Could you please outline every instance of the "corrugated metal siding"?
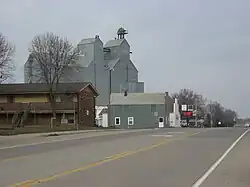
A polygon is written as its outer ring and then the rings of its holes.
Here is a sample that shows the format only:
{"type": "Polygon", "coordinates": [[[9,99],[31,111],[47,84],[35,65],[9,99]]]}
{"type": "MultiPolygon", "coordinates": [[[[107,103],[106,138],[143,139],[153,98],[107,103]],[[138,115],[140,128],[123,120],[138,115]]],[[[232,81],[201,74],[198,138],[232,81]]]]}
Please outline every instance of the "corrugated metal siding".
{"type": "Polygon", "coordinates": [[[158,118],[161,117],[165,117],[165,112],[164,105],[153,105],[153,106],[149,104],[150,105],[114,105],[110,106],[110,118],[111,118],[110,122],[113,127],[115,124],[115,117],[120,117],[121,121],[121,125],[115,127],[125,129],[128,128],[153,128],[158,127],[158,118]],[[128,117],[134,117],[134,125],[128,127],[128,117]],[[157,112],[158,116],[154,116],[157,112]]]}
{"type": "Polygon", "coordinates": [[[85,44],[78,44],[78,50],[80,51],[80,55],[76,63],[76,64],[81,66],[82,67],[88,67],[89,64],[94,61],[94,45],[96,44],[92,43],[87,43],[85,44]]]}
{"type": "Polygon", "coordinates": [[[96,39],[94,38],[86,38],[82,39],[79,43],[80,44],[87,44],[95,42],[96,39]]]}
{"type": "Polygon", "coordinates": [[[105,47],[112,47],[121,45],[121,43],[125,40],[123,39],[118,39],[114,40],[108,40],[110,41],[106,42],[105,47]]]}
{"type": "Polygon", "coordinates": [[[112,93],[111,96],[111,105],[126,105],[141,104],[141,105],[148,104],[164,104],[165,102],[165,93],[128,93],[128,95],[126,96],[124,96],[124,93],[112,93]]]}
{"type": "Polygon", "coordinates": [[[111,70],[112,70],[120,59],[121,58],[116,58],[118,59],[111,60],[107,60],[108,65],[111,70]]]}

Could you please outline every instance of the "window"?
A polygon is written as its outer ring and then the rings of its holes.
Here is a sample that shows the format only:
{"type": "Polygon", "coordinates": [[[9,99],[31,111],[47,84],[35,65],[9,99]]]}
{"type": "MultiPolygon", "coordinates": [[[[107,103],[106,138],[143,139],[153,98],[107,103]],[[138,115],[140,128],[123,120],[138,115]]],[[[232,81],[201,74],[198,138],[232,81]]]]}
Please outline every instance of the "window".
{"type": "Polygon", "coordinates": [[[74,95],[72,99],[74,101],[72,102],[77,102],[78,100],[77,96],[74,95]]]}
{"type": "Polygon", "coordinates": [[[156,105],[155,104],[151,104],[151,112],[156,112],[156,105]]]}
{"type": "Polygon", "coordinates": [[[120,125],[120,117],[115,117],[115,125],[120,125]]]}
{"type": "Polygon", "coordinates": [[[188,105],[188,111],[193,111],[193,105],[188,105]]]}
{"type": "Polygon", "coordinates": [[[163,117],[160,117],[159,120],[160,123],[164,122],[163,117]]]}
{"type": "Polygon", "coordinates": [[[61,100],[60,96],[56,96],[55,101],[57,102],[61,102],[61,100]]]}
{"type": "Polygon", "coordinates": [[[9,103],[13,103],[14,101],[14,96],[7,96],[7,102],[9,103]]]}
{"type": "Polygon", "coordinates": [[[128,125],[134,125],[134,117],[128,117],[128,125]]]}
{"type": "Polygon", "coordinates": [[[7,103],[7,97],[3,97],[5,96],[1,97],[0,98],[0,103],[7,103]]]}

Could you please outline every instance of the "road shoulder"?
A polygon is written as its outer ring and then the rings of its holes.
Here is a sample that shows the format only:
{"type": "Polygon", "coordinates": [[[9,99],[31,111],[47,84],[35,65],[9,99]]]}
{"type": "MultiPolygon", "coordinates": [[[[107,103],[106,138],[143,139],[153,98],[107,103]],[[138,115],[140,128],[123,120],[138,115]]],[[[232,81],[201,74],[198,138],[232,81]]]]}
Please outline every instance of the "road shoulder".
{"type": "Polygon", "coordinates": [[[249,144],[250,140],[250,132],[248,132],[243,138],[236,146],[221,163],[214,171],[204,182],[201,186],[202,187],[220,186],[221,187],[249,187],[250,185],[250,161],[249,163],[250,155],[250,148],[249,144]]]}

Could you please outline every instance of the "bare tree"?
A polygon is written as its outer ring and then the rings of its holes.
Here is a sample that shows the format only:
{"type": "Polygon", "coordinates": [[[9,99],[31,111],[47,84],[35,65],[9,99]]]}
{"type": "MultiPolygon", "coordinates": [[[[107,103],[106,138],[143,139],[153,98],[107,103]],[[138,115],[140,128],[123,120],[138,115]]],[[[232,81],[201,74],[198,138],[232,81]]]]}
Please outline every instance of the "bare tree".
{"type": "Polygon", "coordinates": [[[214,102],[208,105],[208,106],[210,109],[211,116],[214,126],[218,126],[218,122],[221,122],[221,126],[226,126],[230,125],[230,126],[234,125],[236,118],[237,120],[237,115],[236,111],[229,109],[225,108],[218,102],[214,102]]]}
{"type": "Polygon", "coordinates": [[[223,123],[220,125],[232,125],[234,124],[236,119],[237,119],[237,114],[234,110],[224,108],[219,102],[211,102],[206,104],[206,99],[200,94],[199,94],[192,90],[188,89],[182,89],[177,93],[172,94],[172,98],[176,98],[179,100],[179,104],[196,105],[197,105],[198,116],[202,117],[206,118],[206,123],[214,126],[218,126],[218,122],[219,122],[223,123]]]}
{"type": "MultiPolygon", "coordinates": [[[[190,119],[195,118],[195,122],[197,126],[198,125],[197,122],[199,119],[203,119],[203,118],[205,114],[205,109],[204,111],[205,104],[205,100],[202,95],[197,93],[194,91],[190,89],[182,89],[177,93],[172,94],[173,99],[174,98],[177,98],[179,102],[180,106],[184,104],[186,105],[190,105],[195,108],[193,108],[195,112],[195,116],[190,117],[186,117],[188,124],[190,119]]],[[[190,123],[189,125],[195,125],[190,123]]],[[[182,117],[182,112],[181,115],[182,117]]]]}
{"type": "Polygon", "coordinates": [[[5,36],[0,33],[0,83],[4,82],[5,81],[10,80],[13,76],[13,72],[15,69],[15,68],[12,57],[13,57],[14,50],[14,46],[10,45],[5,36]]]}
{"type": "Polygon", "coordinates": [[[173,99],[174,98],[177,98],[179,100],[179,104],[196,105],[197,103],[198,107],[202,107],[204,105],[205,101],[205,100],[202,95],[197,93],[194,91],[190,89],[182,89],[177,93],[172,94],[173,99]]]}
{"type": "Polygon", "coordinates": [[[31,54],[33,59],[37,65],[36,76],[40,78],[42,82],[46,83],[48,85],[49,95],[49,102],[50,100],[53,116],[56,119],[56,104],[55,99],[56,95],[55,94],[57,90],[57,86],[65,71],[70,65],[72,63],[77,59],[78,53],[71,42],[70,42],[65,38],[60,37],[52,33],[46,33],[44,34],[35,36],[32,41],[32,45],[29,50],[31,54]]]}

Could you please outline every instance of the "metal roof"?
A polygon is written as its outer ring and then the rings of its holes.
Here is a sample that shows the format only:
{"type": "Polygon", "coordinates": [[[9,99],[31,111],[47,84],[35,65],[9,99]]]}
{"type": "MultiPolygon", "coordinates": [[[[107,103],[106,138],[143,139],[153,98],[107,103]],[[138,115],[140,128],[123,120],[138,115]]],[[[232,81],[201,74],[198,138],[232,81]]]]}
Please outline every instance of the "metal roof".
{"type": "MultiPolygon", "coordinates": [[[[47,84],[43,83],[23,83],[21,84],[0,84],[0,94],[21,94],[40,93],[47,93],[50,91],[48,90],[49,86],[47,84]]],[[[76,83],[59,83],[57,86],[56,92],[61,93],[76,93],[80,91],[82,89],[88,86],[92,86],[90,87],[98,94],[97,92],[91,83],[87,82],[78,82],[76,83]]]]}
{"type": "Polygon", "coordinates": [[[108,60],[108,65],[110,69],[113,69],[119,61],[121,59],[119,58],[112,60],[108,60]]]}
{"type": "MultiPolygon", "coordinates": [[[[113,105],[135,105],[154,104],[164,104],[165,102],[165,93],[128,93],[128,95],[124,97],[124,93],[112,93],[111,96],[110,104],[113,105]]],[[[167,104],[173,103],[173,99],[171,97],[167,96],[167,104]]]]}
{"type": "MultiPolygon", "coordinates": [[[[106,60],[108,64],[108,66],[110,70],[114,69],[117,64],[120,60],[120,58],[115,58],[117,59],[110,60],[106,60]]],[[[130,59],[129,62],[134,68],[137,72],[138,72],[138,71],[134,64],[130,59]]]]}
{"type": "Polygon", "coordinates": [[[97,38],[86,38],[82,39],[79,43],[80,44],[85,44],[94,43],[96,39],[97,38]]]}
{"type": "Polygon", "coordinates": [[[110,40],[103,46],[106,47],[111,47],[120,46],[125,39],[113,39],[115,40],[110,40]]]}

